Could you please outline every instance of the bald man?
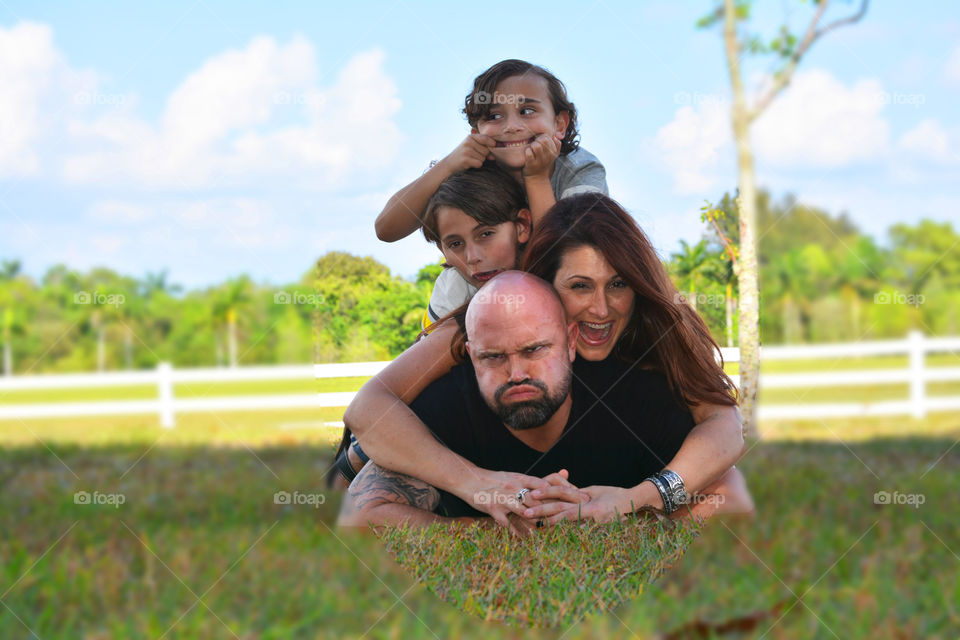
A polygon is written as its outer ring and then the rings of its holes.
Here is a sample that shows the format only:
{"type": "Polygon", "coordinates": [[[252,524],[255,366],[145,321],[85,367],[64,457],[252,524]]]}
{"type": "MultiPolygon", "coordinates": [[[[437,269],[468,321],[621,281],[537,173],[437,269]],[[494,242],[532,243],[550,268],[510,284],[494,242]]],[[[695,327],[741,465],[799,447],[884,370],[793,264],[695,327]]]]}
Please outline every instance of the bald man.
{"type": "MultiPolygon", "coordinates": [[[[631,497],[643,494],[636,488],[673,458],[694,423],[687,407],[676,402],[664,376],[611,358],[597,363],[576,358],[577,324],[566,323],[564,310],[554,288],[526,272],[505,272],[487,283],[470,302],[465,323],[469,360],[453,368],[450,373],[428,386],[410,407],[441,443],[481,467],[550,478],[567,502],[587,502],[615,496],[617,505],[645,506],[631,497]]],[[[339,523],[345,526],[407,522],[414,525],[487,516],[453,495],[406,475],[387,470],[371,462],[356,476],[346,496],[339,523]]],[[[485,500],[513,500],[515,496],[475,496],[477,504],[485,500]]]]}

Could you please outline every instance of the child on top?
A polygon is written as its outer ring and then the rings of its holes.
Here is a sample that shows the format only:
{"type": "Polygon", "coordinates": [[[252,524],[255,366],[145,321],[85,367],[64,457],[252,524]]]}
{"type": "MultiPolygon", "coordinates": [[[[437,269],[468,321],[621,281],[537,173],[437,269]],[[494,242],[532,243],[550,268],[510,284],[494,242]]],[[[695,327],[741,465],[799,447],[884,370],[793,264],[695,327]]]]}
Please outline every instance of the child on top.
{"type": "Polygon", "coordinates": [[[465,304],[483,284],[501,272],[518,268],[520,252],[530,236],[531,218],[521,185],[495,163],[487,162],[477,169],[468,169],[455,174],[445,180],[429,200],[423,218],[422,232],[427,240],[436,244],[445,257],[447,267],[439,276],[422,322],[424,330],[440,318],[465,304]]]}
{"type": "MultiPolygon", "coordinates": [[[[597,158],[579,146],[576,107],[567,97],[564,85],[546,69],[521,60],[506,60],[494,65],[475,79],[473,89],[465,98],[464,112],[471,127],[471,134],[447,156],[435,164],[419,178],[392,196],[376,221],[377,236],[382,240],[392,242],[405,237],[422,225],[428,200],[444,180],[458,171],[479,167],[487,160],[493,160],[523,187],[530,209],[533,228],[557,199],[591,191],[607,194],[605,170],[597,158]]],[[[462,294],[469,291],[468,282],[445,272],[443,283],[439,279],[430,305],[437,312],[440,307],[454,309],[470,299],[462,294]],[[454,301],[451,307],[439,299],[454,301]]]]}

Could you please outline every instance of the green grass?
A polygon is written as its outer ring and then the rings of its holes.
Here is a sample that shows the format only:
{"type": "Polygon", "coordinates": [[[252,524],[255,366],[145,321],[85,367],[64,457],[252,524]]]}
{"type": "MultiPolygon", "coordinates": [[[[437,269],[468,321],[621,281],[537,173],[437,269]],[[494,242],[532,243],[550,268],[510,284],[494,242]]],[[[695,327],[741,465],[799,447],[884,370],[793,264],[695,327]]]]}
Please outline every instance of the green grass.
{"type": "MultiPolygon", "coordinates": [[[[777,405],[782,404],[842,403],[894,401],[909,399],[909,384],[890,384],[888,385],[812,387],[806,388],[761,389],[759,400],[761,404],[777,405]]],[[[928,397],[941,396],[960,396],[960,381],[929,383],[925,392],[928,397]]]]}
{"type": "Polygon", "coordinates": [[[439,597],[466,612],[482,618],[525,627],[550,627],[575,623],[588,616],[607,611],[642,594],[644,588],[680,559],[700,530],[700,524],[687,520],[674,522],[661,517],[660,522],[651,517],[642,519],[630,518],[607,524],[585,523],[565,523],[538,531],[527,539],[518,540],[501,527],[491,529],[475,525],[459,529],[437,524],[422,529],[410,530],[405,527],[385,527],[380,536],[399,564],[439,597]]]}
{"type": "MultiPolygon", "coordinates": [[[[761,424],[761,431],[773,436],[755,445],[741,463],[758,508],[755,519],[711,520],[681,558],[637,598],[603,613],[548,630],[519,630],[467,614],[440,600],[405,572],[374,536],[331,530],[340,496],[326,491],[321,480],[332,450],[326,430],[303,424],[325,419],[316,411],[186,415],[172,432],[157,429],[153,418],[4,422],[0,433],[0,638],[38,637],[52,639],[159,638],[277,638],[550,638],[568,640],[603,637],[726,638],[956,638],[960,633],[960,531],[956,524],[956,491],[960,481],[960,414],[944,414],[926,421],[872,421],[887,439],[848,439],[851,429],[865,438],[870,420],[761,424]],[[274,504],[273,493],[282,491],[324,494],[320,507],[274,504]],[[75,491],[124,494],[122,506],[74,504],[75,491]],[[924,495],[923,506],[873,504],[876,491],[924,495]],[[797,441],[792,438],[818,427],[827,440],[797,441]]],[[[573,545],[537,554],[545,574],[594,588],[601,576],[561,572],[558,563],[583,560],[573,545]]]]}
{"type": "Polygon", "coordinates": [[[761,433],[764,441],[825,441],[837,443],[858,443],[877,438],[951,438],[960,433],[960,413],[952,412],[932,413],[926,418],[920,420],[904,416],[864,417],[840,419],[772,420],[763,421],[760,425],[761,433]]]}
{"type": "Polygon", "coordinates": [[[344,408],[324,408],[281,411],[205,412],[177,415],[177,425],[171,430],[160,428],[156,415],[93,417],[76,418],[68,420],[52,419],[11,420],[0,423],[0,447],[63,446],[96,447],[118,445],[171,447],[196,445],[234,447],[301,446],[329,445],[335,441],[339,443],[341,428],[324,426],[325,422],[339,422],[342,418],[344,408]]]}

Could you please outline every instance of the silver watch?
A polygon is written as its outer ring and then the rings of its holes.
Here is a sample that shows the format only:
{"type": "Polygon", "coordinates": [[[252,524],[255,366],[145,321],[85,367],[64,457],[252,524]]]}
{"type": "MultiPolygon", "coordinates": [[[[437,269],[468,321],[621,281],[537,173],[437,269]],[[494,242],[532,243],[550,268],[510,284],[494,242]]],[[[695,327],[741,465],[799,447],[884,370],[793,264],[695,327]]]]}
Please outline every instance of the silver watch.
{"type": "Polygon", "coordinates": [[[679,474],[671,470],[665,468],[659,475],[660,479],[666,484],[667,493],[671,504],[672,510],[676,510],[680,505],[687,504],[689,500],[688,494],[686,493],[683,480],[679,474]]]}

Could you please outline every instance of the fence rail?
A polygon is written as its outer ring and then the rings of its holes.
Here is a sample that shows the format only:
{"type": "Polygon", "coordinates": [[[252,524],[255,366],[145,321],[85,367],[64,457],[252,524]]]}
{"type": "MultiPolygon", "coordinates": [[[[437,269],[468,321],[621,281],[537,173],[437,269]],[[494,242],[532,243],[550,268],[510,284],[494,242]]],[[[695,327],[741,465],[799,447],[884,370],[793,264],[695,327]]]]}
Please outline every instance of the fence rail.
{"type": "MultiPolygon", "coordinates": [[[[175,369],[168,363],[162,363],[153,371],[11,376],[0,377],[0,398],[8,391],[157,385],[157,398],[148,400],[37,403],[0,405],[0,420],[29,418],[142,414],[157,413],[164,428],[173,428],[177,414],[204,411],[344,407],[353,399],[355,392],[340,392],[177,398],[174,393],[174,384],[360,377],[369,377],[381,371],[389,362],[364,362],[358,363],[220,368],[175,369]]],[[[911,332],[905,339],[854,343],[761,347],[762,361],[834,359],[888,355],[908,355],[908,367],[899,369],[866,369],[854,371],[825,371],[760,375],[760,389],[853,386],[880,384],[908,384],[910,392],[907,400],[874,402],[787,404],[759,404],[759,419],[907,415],[922,419],[928,412],[960,410],[960,397],[929,397],[925,388],[928,382],[960,381],[960,367],[926,367],[926,353],[960,353],[960,337],[926,338],[919,332],[911,332]]],[[[723,348],[721,354],[726,362],[739,362],[739,349],[723,348]]]]}

